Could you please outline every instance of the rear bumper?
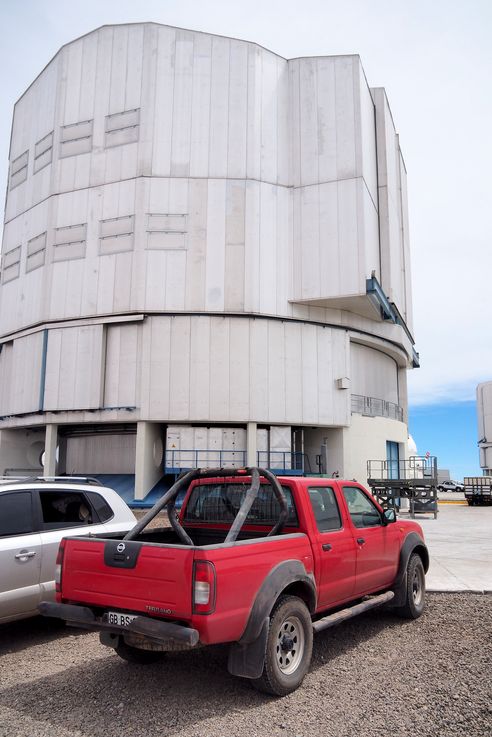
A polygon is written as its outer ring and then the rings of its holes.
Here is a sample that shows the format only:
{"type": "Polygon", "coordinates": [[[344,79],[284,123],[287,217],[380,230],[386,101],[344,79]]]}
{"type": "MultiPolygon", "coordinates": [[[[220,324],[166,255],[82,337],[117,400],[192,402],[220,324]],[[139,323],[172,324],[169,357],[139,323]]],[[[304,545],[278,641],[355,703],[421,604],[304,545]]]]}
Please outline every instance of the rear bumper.
{"type": "Polygon", "coordinates": [[[137,616],[127,627],[119,626],[106,622],[103,616],[99,617],[88,607],[83,606],[50,602],[40,602],[39,611],[43,616],[58,618],[64,620],[71,625],[75,625],[88,630],[113,633],[119,635],[132,635],[170,650],[194,648],[199,642],[199,634],[197,630],[179,624],[157,620],[146,616],[137,616]]]}

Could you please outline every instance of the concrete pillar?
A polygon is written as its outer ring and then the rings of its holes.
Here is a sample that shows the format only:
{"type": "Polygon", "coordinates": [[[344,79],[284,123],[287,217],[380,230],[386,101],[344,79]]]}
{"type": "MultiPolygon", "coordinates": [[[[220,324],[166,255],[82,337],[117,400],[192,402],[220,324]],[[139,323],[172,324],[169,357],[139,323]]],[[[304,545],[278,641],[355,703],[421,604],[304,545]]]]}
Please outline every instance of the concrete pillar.
{"type": "Polygon", "coordinates": [[[163,476],[162,460],[163,448],[161,428],[159,424],[141,421],[137,423],[136,451],[135,462],[135,499],[143,500],[148,493],[163,476]]]}
{"type": "Polygon", "coordinates": [[[46,424],[45,435],[44,466],[43,477],[49,477],[56,476],[57,470],[57,461],[56,456],[58,441],[58,426],[55,424],[46,424]]]}
{"type": "Polygon", "coordinates": [[[247,466],[249,467],[253,466],[257,466],[257,422],[247,422],[247,466]]]}

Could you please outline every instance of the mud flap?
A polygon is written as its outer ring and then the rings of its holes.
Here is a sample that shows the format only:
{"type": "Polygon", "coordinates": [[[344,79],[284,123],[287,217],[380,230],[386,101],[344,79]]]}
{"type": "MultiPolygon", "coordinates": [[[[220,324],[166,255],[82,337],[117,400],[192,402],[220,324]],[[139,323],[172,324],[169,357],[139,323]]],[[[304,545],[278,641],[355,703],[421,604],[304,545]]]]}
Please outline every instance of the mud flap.
{"type": "Polygon", "coordinates": [[[260,633],[257,639],[250,643],[233,643],[230,647],[228,661],[228,671],[232,675],[253,679],[259,678],[263,672],[270,619],[267,616],[264,620],[260,633]]]}

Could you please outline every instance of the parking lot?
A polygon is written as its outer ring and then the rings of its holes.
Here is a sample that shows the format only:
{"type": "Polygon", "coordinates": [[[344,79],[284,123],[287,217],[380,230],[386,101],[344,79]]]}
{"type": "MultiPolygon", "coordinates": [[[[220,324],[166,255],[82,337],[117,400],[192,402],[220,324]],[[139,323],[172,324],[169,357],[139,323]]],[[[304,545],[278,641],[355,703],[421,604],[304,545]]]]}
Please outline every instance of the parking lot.
{"type": "Polygon", "coordinates": [[[492,722],[492,700],[490,671],[492,596],[476,594],[433,594],[429,596],[429,607],[421,619],[411,623],[384,612],[369,613],[316,637],[311,669],[301,689],[283,699],[270,698],[253,690],[246,681],[230,677],[226,668],[226,647],[169,655],[162,665],[130,666],[99,644],[97,635],[59,627],[46,620],[33,619],[0,627],[0,737],[205,737],[265,736],[304,737],[315,735],[339,737],[394,735],[398,737],[465,735],[472,737],[489,735],[492,722]]]}

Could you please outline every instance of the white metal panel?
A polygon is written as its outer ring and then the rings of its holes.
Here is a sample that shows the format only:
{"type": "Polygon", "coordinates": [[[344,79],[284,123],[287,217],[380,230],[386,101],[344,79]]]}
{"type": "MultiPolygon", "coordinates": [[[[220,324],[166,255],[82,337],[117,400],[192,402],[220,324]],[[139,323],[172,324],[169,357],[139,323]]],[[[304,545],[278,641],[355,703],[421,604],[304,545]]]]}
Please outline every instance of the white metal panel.
{"type": "Polygon", "coordinates": [[[354,66],[359,63],[357,56],[336,57],[335,63],[336,115],[337,163],[337,179],[343,179],[356,176],[356,130],[354,88],[354,66]]]}
{"type": "Polygon", "coordinates": [[[248,44],[241,41],[231,41],[230,50],[230,56],[228,130],[227,176],[233,178],[245,177],[246,171],[248,104],[248,44]]]}
{"type": "Polygon", "coordinates": [[[227,184],[225,180],[209,180],[207,207],[207,242],[206,265],[206,283],[205,306],[206,310],[224,310],[225,249],[225,216],[226,192],[227,184]]]}
{"type": "Polygon", "coordinates": [[[318,112],[317,89],[317,60],[314,58],[300,59],[300,178],[301,186],[319,181],[318,166],[318,112]]]}
{"type": "Polygon", "coordinates": [[[171,159],[171,176],[177,177],[188,176],[190,172],[190,151],[192,108],[193,74],[193,34],[189,32],[178,30],[176,34],[175,57],[174,93],[173,104],[172,140],[171,159]]]}
{"type": "Polygon", "coordinates": [[[13,345],[11,362],[11,378],[12,382],[10,386],[11,396],[9,404],[13,413],[32,412],[37,411],[40,407],[40,391],[43,333],[39,332],[25,337],[14,340],[13,345]]]}
{"type": "Polygon", "coordinates": [[[277,321],[271,321],[268,325],[268,352],[267,356],[268,366],[268,411],[269,417],[277,421],[285,420],[285,342],[284,323],[277,321]]]}
{"type": "Polygon", "coordinates": [[[139,325],[113,325],[107,327],[104,387],[104,407],[136,406],[136,395],[138,363],[137,358],[139,325]]]}
{"type": "Polygon", "coordinates": [[[320,182],[331,182],[337,178],[337,138],[336,134],[337,120],[336,116],[337,110],[335,91],[335,74],[336,68],[334,58],[321,58],[316,61],[317,73],[318,137],[318,146],[317,150],[319,179],[320,182]]]}
{"type": "Polygon", "coordinates": [[[250,401],[249,392],[250,372],[249,368],[250,360],[250,334],[249,325],[246,320],[236,320],[231,322],[229,344],[229,361],[230,365],[229,372],[230,377],[229,396],[229,416],[231,420],[243,422],[249,418],[250,412],[250,401]]]}
{"type": "Polygon", "coordinates": [[[261,101],[261,180],[268,182],[277,182],[278,132],[277,122],[278,78],[277,57],[266,50],[262,50],[261,59],[262,78],[261,85],[262,96],[261,101]]]}
{"type": "Polygon", "coordinates": [[[190,415],[189,411],[190,399],[189,391],[190,387],[190,336],[191,326],[189,317],[175,317],[172,321],[171,329],[170,352],[167,358],[170,364],[169,387],[169,416],[173,419],[188,419],[190,415]]]}
{"type": "Polygon", "coordinates": [[[399,400],[398,391],[398,368],[394,359],[378,350],[373,349],[367,346],[351,343],[350,348],[351,393],[380,399],[398,404],[399,400]]]}
{"type": "Polygon", "coordinates": [[[196,310],[204,309],[205,305],[206,271],[207,231],[208,185],[208,181],[203,179],[192,179],[189,183],[189,203],[190,221],[188,237],[188,243],[189,255],[186,261],[186,288],[185,303],[187,309],[196,310]]]}
{"type": "MultiPolygon", "coordinates": [[[[175,29],[159,27],[158,32],[158,40],[153,125],[152,174],[159,176],[169,176],[171,171],[171,157],[173,118],[174,74],[174,62],[176,35],[175,29]]],[[[145,99],[146,105],[150,104],[152,93],[149,89],[149,98],[145,99]]],[[[146,55],[150,52],[145,50],[146,55]]]]}
{"type": "Polygon", "coordinates": [[[299,324],[293,324],[286,325],[285,330],[285,415],[286,421],[299,422],[303,415],[302,384],[302,337],[303,327],[299,324]]]}
{"type": "Polygon", "coordinates": [[[244,309],[244,287],[245,267],[244,262],[245,224],[245,181],[228,181],[226,194],[227,200],[226,204],[225,253],[225,310],[240,311],[244,309]]]}
{"type": "Polygon", "coordinates": [[[248,94],[247,149],[247,177],[250,179],[255,179],[259,180],[261,176],[261,130],[262,108],[261,104],[262,100],[262,51],[257,45],[249,45],[248,50],[248,94]]]}
{"type": "Polygon", "coordinates": [[[85,475],[106,474],[135,474],[136,434],[95,434],[86,436],[75,436],[67,438],[67,450],[66,463],[67,473],[74,475],[81,474],[85,475]]]}
{"type": "Polygon", "coordinates": [[[191,327],[190,370],[190,416],[197,421],[208,421],[210,414],[210,383],[215,380],[214,366],[210,359],[210,319],[204,316],[200,318],[192,320],[191,327]]]}
{"type": "Polygon", "coordinates": [[[99,407],[101,403],[102,362],[103,354],[103,325],[53,329],[49,331],[44,402],[44,410],[79,409],[87,409],[99,407]]]}
{"type": "Polygon", "coordinates": [[[209,172],[209,147],[210,125],[210,103],[212,52],[212,36],[205,34],[194,34],[194,50],[192,96],[192,102],[190,152],[190,175],[196,177],[207,177],[209,172]]]}
{"type": "Polygon", "coordinates": [[[214,421],[227,421],[230,416],[230,323],[230,319],[211,320],[210,339],[211,383],[210,388],[210,419],[214,421]]]}
{"type": "Polygon", "coordinates": [[[228,129],[229,91],[229,69],[230,43],[229,39],[221,37],[213,37],[212,44],[212,68],[210,114],[209,178],[227,177],[228,129]]]}

